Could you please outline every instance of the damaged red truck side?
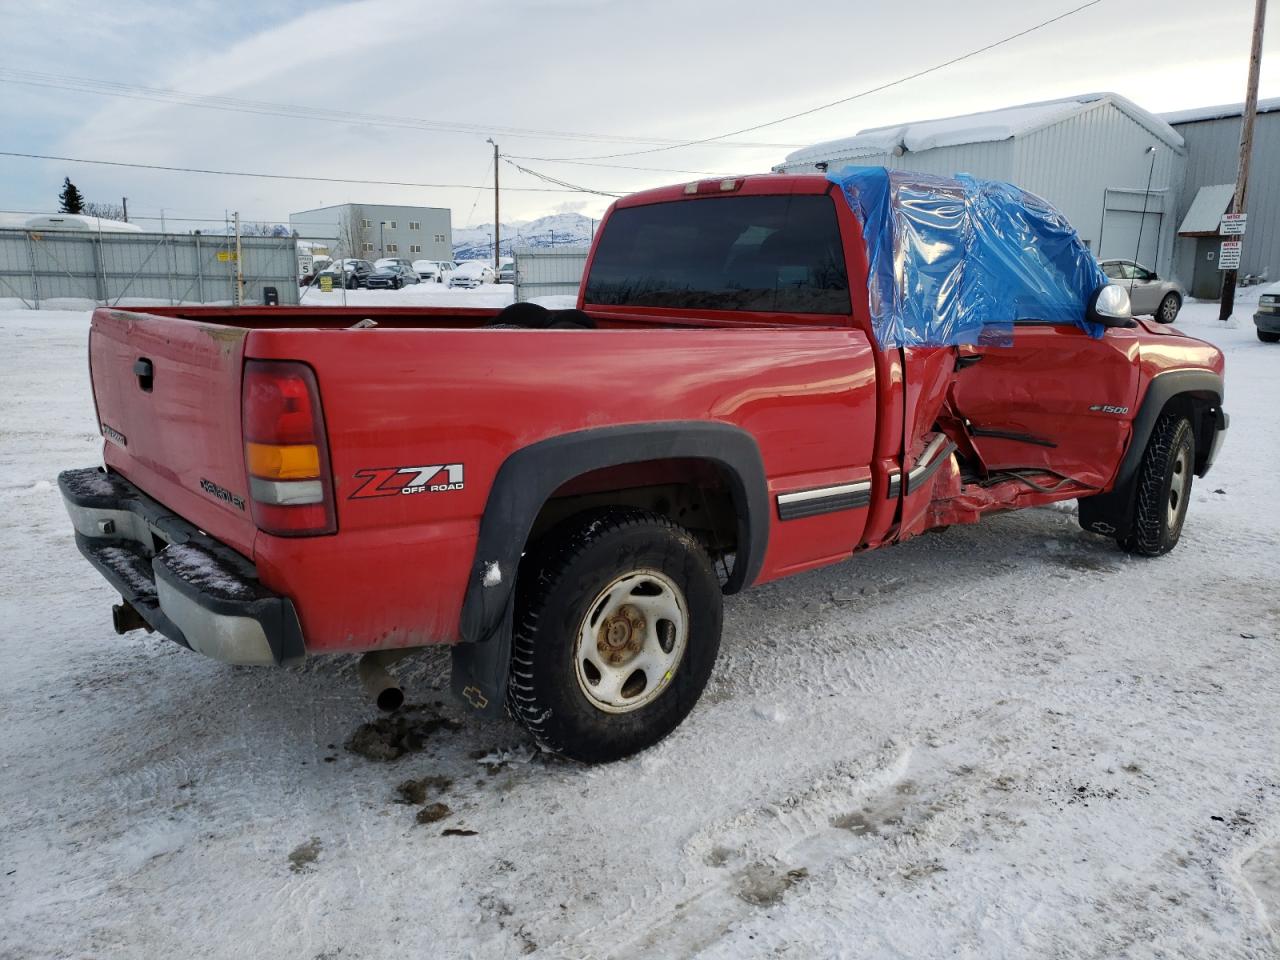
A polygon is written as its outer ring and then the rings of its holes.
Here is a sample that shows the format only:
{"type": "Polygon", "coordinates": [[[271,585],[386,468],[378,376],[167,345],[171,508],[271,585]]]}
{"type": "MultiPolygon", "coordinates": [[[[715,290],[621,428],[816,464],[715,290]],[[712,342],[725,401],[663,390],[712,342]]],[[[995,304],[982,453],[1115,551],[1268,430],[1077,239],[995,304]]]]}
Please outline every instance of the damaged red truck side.
{"type": "Polygon", "coordinates": [[[706,683],[719,646],[722,595],[998,511],[1078,498],[1082,525],[1141,555],[1163,554],[1179,539],[1193,478],[1207,472],[1226,428],[1220,351],[1167,325],[1113,318],[1100,339],[1071,324],[1017,322],[1011,345],[880,348],[873,333],[867,290],[867,256],[858,220],[841,192],[822,177],[770,175],[653,190],[618,201],[601,224],[574,311],[335,307],[98,309],[92,318],[89,359],[106,466],[68,471],[59,479],[81,551],[121,594],[116,629],[151,628],[194,650],[232,663],[291,664],[320,653],[366,653],[363,674],[388,707],[399,693],[381,667],[403,652],[431,644],[453,644],[453,687],[467,705],[485,714],[508,709],[547,745],[586,760],[610,760],[653,744],[683,719],[706,683]]]}

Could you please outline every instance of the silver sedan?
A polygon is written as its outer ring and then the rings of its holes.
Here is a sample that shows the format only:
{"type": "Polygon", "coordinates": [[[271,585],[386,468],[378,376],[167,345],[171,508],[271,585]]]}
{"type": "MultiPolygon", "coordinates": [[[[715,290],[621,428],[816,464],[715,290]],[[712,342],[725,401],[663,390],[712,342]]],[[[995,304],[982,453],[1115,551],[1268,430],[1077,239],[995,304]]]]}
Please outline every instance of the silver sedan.
{"type": "Polygon", "coordinates": [[[1132,260],[1112,259],[1099,262],[1103,271],[1112,281],[1124,287],[1129,291],[1133,315],[1151,315],[1160,323],[1171,323],[1176,318],[1185,297],[1185,290],[1176,281],[1160,279],[1155,272],[1132,260]]]}

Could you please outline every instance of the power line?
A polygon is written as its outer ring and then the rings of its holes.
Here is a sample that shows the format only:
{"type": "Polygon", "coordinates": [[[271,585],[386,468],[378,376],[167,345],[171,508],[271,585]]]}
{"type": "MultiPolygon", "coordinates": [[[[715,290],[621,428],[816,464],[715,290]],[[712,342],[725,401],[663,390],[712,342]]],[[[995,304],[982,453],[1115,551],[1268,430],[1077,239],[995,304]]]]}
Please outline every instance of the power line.
{"type": "Polygon", "coordinates": [[[628,165],[600,163],[584,160],[562,159],[555,160],[514,154],[504,154],[505,157],[543,162],[552,162],[563,163],[600,168],[635,171],[689,174],[711,177],[721,176],[723,172],[661,167],[632,166],[628,165]]]}
{"type": "Polygon", "coordinates": [[[522,172],[545,182],[551,183],[576,192],[588,193],[615,198],[624,195],[616,192],[608,192],[579,186],[527,168],[516,163],[505,156],[501,156],[502,161],[522,172]]]}
{"type": "MultiPolygon", "coordinates": [[[[162,171],[291,181],[445,189],[485,189],[473,184],[451,184],[397,181],[248,172],[136,163],[119,161],[97,160],[7,151],[0,151],[0,156],[162,171]]],[[[504,189],[524,192],[599,193],[606,195],[618,195],[587,188],[545,187],[508,187],[504,189]]]]}
{"type": "Polygon", "coordinates": [[[842,98],[778,118],[713,136],[687,141],[672,145],[657,146],[644,149],[610,154],[568,158],[538,157],[528,158],[545,162],[572,160],[604,160],[649,154],[687,147],[707,144],[759,130],[810,115],[857,100],[938,71],[996,48],[1039,30],[1098,4],[1104,0],[1089,0],[1084,3],[1058,15],[978,48],[916,72],[842,98]]]}
{"type": "MultiPolygon", "coordinates": [[[[430,120],[420,118],[346,111],[329,107],[308,107],[299,105],[194,93],[100,79],[0,68],[0,82],[86,93],[96,95],[249,114],[352,125],[414,129],[438,133],[577,141],[593,143],[646,144],[680,144],[679,139],[587,133],[430,120]]],[[[735,143],[725,145],[746,148],[794,148],[804,144],[735,143]]]]}

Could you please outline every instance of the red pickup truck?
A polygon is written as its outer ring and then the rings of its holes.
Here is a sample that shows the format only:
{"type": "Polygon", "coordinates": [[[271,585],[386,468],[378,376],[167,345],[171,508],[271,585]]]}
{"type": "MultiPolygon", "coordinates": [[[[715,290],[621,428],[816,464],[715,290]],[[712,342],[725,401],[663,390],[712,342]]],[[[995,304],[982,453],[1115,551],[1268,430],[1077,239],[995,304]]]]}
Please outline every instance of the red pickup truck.
{"type": "Polygon", "coordinates": [[[233,664],[289,665],[322,653],[362,653],[362,677],[385,709],[402,699],[385,665],[427,644],[452,644],[453,688],[465,704],[487,715],[506,709],[549,747],[590,762],[622,757],[658,741],[686,717],[708,680],[720,641],[723,595],[994,512],[1078,498],[1081,525],[1140,555],[1161,555],[1179,540],[1193,479],[1209,470],[1225,429],[1222,353],[1172,327],[1133,318],[1115,287],[1095,293],[1076,323],[1017,314],[1004,340],[897,346],[879,331],[868,218],[834,182],[821,176],[763,175],[660,188],[618,200],[601,223],[575,310],[279,307],[95,310],[88,353],[106,466],[63,472],[59,481],[81,551],[121,594],[116,630],[152,629],[193,650],[233,664]]]}

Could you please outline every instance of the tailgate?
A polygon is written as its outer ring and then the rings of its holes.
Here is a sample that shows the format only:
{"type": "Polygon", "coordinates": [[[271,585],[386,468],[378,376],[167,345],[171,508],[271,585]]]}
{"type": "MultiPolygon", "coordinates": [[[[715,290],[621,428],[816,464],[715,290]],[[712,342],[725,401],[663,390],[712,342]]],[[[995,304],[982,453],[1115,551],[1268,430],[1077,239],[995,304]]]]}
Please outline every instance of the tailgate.
{"type": "Polygon", "coordinates": [[[90,364],[98,418],[105,441],[104,462],[169,509],[249,557],[256,530],[249,512],[241,421],[241,383],[246,329],[179,318],[101,309],[94,312],[90,335],[90,364]]]}

